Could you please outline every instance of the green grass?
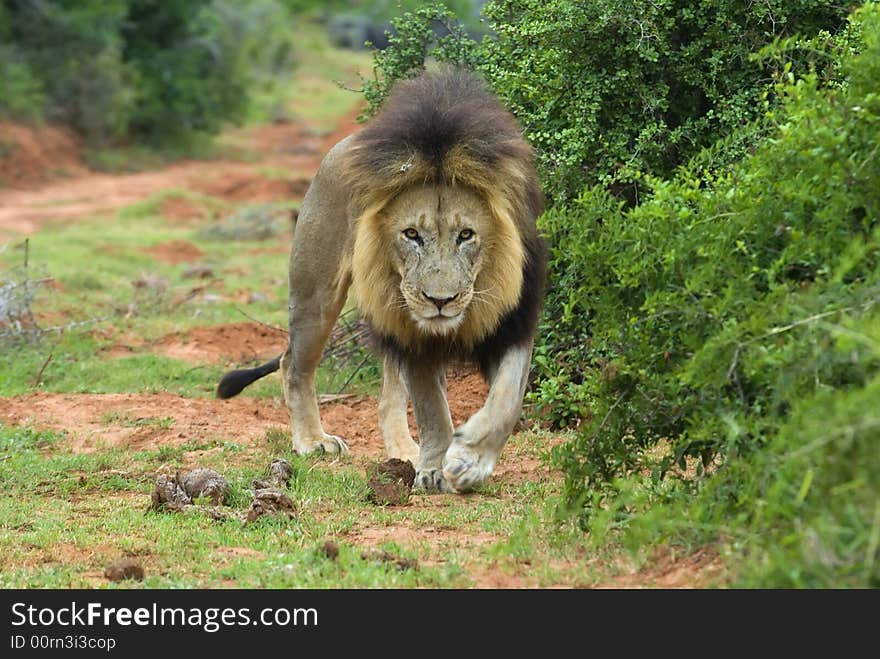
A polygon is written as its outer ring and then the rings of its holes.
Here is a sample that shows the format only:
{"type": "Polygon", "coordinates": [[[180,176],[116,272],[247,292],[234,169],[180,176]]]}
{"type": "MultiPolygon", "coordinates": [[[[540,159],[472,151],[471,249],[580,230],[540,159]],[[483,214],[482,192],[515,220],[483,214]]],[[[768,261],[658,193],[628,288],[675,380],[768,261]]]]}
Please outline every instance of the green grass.
{"type": "MultiPolygon", "coordinates": [[[[231,365],[229,358],[217,362],[191,363],[161,354],[159,343],[171,334],[184,334],[195,327],[257,321],[286,329],[287,317],[288,228],[282,224],[276,235],[263,240],[216,240],[205,237],[204,226],[178,226],[159,216],[160,203],[173,195],[200,201],[200,196],[171,189],[121,211],[114,221],[99,219],[49,225],[29,240],[29,259],[32,277],[52,277],[56,288],[40,287],[31,309],[42,328],[65,328],[64,333],[48,332],[40,342],[20,342],[0,354],[0,396],[16,395],[37,389],[58,392],[169,392],[198,397],[211,396],[222,372],[231,365]],[[189,243],[203,255],[184,263],[165,263],[149,252],[173,241],[189,243]],[[187,270],[197,263],[212,270],[209,279],[187,277],[187,270]],[[112,357],[109,349],[133,342],[131,356],[112,357]],[[241,299],[251,290],[261,296],[248,304],[241,299]]],[[[320,392],[337,393],[359,362],[347,364],[324,367],[317,378],[320,392]]],[[[346,391],[375,391],[379,374],[376,360],[370,359],[351,381],[346,391]]],[[[278,396],[278,378],[267,378],[248,389],[248,396],[278,396]]],[[[0,254],[0,273],[20,264],[21,250],[9,249],[0,254]]],[[[202,203],[219,208],[219,202],[208,199],[202,203]]]]}
{"type": "Polygon", "coordinates": [[[360,88],[360,76],[370,77],[372,69],[372,55],[368,52],[343,51],[332,47],[325,32],[313,24],[304,21],[298,29],[296,41],[299,70],[291,83],[291,110],[294,117],[305,120],[321,129],[330,130],[337,125],[339,117],[347,115],[363,104],[363,96],[351,90],[360,88]]]}
{"type": "MultiPolygon", "coordinates": [[[[68,452],[64,435],[0,426],[0,476],[5,496],[0,499],[0,587],[56,588],[104,586],[103,567],[122,554],[138,556],[148,575],[142,583],[124,583],[122,587],[174,588],[181,587],[467,587],[475,584],[475,575],[491,567],[509,575],[535,575],[541,583],[591,584],[598,578],[587,565],[565,562],[578,540],[559,529],[548,532],[541,513],[556,485],[550,482],[487,486],[481,493],[467,497],[415,495],[411,506],[384,509],[365,502],[364,464],[350,458],[329,462],[282,452],[295,468],[289,491],[299,510],[296,519],[262,518],[247,526],[234,519],[218,522],[205,517],[146,511],[156,471],[178,469],[186,452],[210,447],[194,446],[133,452],[114,449],[79,455],[68,452]],[[402,570],[365,554],[367,546],[357,531],[386,528],[430,529],[403,540],[390,539],[377,545],[398,557],[418,560],[418,569],[402,570]],[[327,539],[339,543],[339,560],[328,559],[319,549],[327,539]],[[447,542],[430,539],[436,530],[455,530],[447,542]],[[467,545],[467,536],[489,539],[479,544],[467,545]]],[[[216,443],[200,464],[220,470],[231,484],[234,507],[244,510],[250,502],[249,484],[278,453],[276,441],[270,437],[261,445],[246,448],[230,443],[216,443]]],[[[536,456],[541,450],[541,437],[526,433],[515,438],[511,450],[536,456]]]]}

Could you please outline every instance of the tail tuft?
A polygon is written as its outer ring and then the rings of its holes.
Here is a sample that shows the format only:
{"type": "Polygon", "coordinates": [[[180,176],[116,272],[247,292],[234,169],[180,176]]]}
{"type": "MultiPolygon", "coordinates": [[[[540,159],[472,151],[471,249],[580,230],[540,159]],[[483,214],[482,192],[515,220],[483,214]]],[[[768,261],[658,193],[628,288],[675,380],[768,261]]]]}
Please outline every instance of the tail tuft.
{"type": "Polygon", "coordinates": [[[280,355],[266,363],[254,368],[230,371],[223,376],[218,384],[216,392],[216,396],[221,399],[227,399],[236,396],[246,387],[257,380],[279,369],[280,365],[280,355]]]}

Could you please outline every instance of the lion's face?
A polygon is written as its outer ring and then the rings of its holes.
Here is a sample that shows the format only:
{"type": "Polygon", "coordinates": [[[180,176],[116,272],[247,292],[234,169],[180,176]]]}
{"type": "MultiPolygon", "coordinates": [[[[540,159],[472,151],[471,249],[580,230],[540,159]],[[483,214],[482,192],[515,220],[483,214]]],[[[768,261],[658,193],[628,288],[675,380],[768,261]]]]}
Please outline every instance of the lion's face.
{"type": "Polygon", "coordinates": [[[483,203],[477,195],[463,188],[425,186],[409,190],[400,195],[385,209],[387,239],[393,264],[400,278],[398,303],[405,309],[420,331],[426,334],[446,335],[459,328],[476,293],[474,285],[481,270],[484,242],[491,237],[489,215],[483,203]]]}
{"type": "Polygon", "coordinates": [[[430,338],[446,337],[463,346],[474,346],[497,327],[501,317],[518,304],[523,283],[524,250],[516,225],[507,218],[505,201],[481,195],[462,185],[414,185],[399,193],[379,208],[364,212],[357,222],[354,239],[351,271],[353,292],[361,310],[380,334],[394,339],[399,345],[414,349],[430,338]]]}

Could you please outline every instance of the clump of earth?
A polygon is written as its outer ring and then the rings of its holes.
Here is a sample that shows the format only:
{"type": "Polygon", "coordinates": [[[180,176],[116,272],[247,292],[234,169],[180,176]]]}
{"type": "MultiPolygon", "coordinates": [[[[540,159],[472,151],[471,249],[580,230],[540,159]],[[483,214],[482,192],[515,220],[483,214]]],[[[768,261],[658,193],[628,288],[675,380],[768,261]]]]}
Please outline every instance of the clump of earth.
{"type": "Polygon", "coordinates": [[[249,523],[264,515],[285,515],[290,519],[295,518],[297,510],[293,501],[283,490],[287,489],[294,472],[293,468],[287,460],[274,458],[267,468],[263,478],[252,480],[252,486],[254,497],[246,516],[245,523],[249,523]]]}
{"type": "Polygon", "coordinates": [[[367,471],[368,480],[366,497],[369,502],[383,506],[405,505],[409,500],[415,478],[415,470],[411,462],[393,458],[383,462],[370,466],[367,471]]]}
{"type": "Polygon", "coordinates": [[[372,549],[363,552],[361,555],[362,560],[382,563],[392,565],[400,571],[413,570],[418,570],[419,567],[418,560],[397,556],[385,550],[379,549],[372,549]]]}
{"type": "Polygon", "coordinates": [[[254,490],[277,488],[288,488],[290,481],[294,474],[293,468],[287,460],[275,458],[269,465],[263,478],[253,480],[252,485],[254,490]]]}
{"type": "Polygon", "coordinates": [[[339,546],[335,542],[328,540],[320,547],[319,552],[327,558],[333,561],[337,560],[339,553],[339,546]]]}
{"type": "Polygon", "coordinates": [[[144,569],[140,563],[133,557],[123,557],[113,562],[105,568],[104,577],[111,581],[118,582],[128,579],[140,581],[144,579],[145,573],[144,569]]]}
{"type": "Polygon", "coordinates": [[[291,498],[286,494],[277,490],[271,489],[254,490],[254,498],[248,511],[245,518],[245,523],[250,523],[265,515],[279,515],[286,516],[290,519],[295,519],[297,510],[295,505],[291,498]]]}

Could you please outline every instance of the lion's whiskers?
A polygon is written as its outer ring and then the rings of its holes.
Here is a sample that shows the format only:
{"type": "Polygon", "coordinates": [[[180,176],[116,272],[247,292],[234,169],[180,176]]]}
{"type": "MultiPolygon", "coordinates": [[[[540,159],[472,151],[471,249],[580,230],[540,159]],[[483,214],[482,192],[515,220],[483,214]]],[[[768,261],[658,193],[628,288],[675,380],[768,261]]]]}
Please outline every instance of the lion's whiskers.
{"type": "Polygon", "coordinates": [[[500,296],[492,294],[490,291],[497,287],[493,286],[488,288],[480,290],[479,289],[475,289],[472,294],[474,299],[483,302],[487,302],[492,300],[497,301],[501,300],[500,296]]]}

